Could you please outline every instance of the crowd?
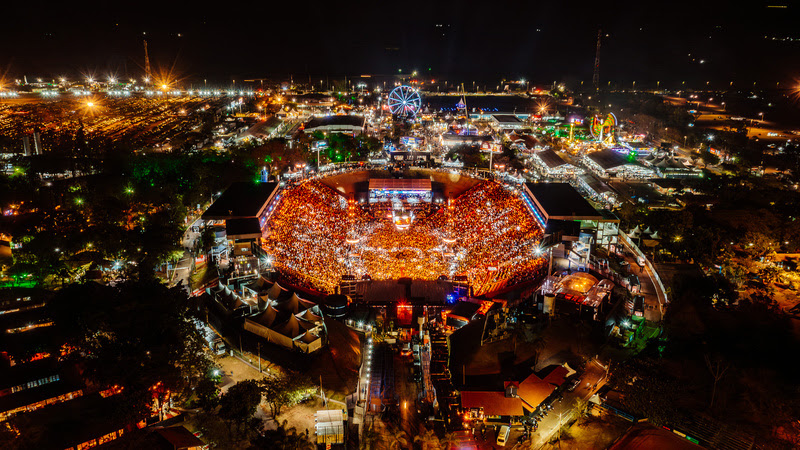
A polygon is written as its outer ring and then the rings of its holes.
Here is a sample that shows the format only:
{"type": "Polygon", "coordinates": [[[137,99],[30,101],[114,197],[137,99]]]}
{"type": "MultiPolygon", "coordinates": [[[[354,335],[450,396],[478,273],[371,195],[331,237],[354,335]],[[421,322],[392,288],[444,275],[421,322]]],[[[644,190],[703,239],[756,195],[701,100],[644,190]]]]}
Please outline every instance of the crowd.
{"type": "Polygon", "coordinates": [[[333,292],[342,275],[349,273],[358,276],[368,275],[375,280],[397,279],[403,277],[433,281],[442,275],[466,275],[478,295],[522,281],[538,272],[544,261],[533,255],[543,233],[516,194],[493,181],[483,181],[453,201],[450,206],[434,204],[416,211],[414,221],[407,230],[398,231],[384,210],[363,205],[355,205],[319,181],[308,181],[286,190],[269,224],[270,232],[264,249],[273,257],[273,264],[286,275],[311,287],[327,292],[333,292]]]}

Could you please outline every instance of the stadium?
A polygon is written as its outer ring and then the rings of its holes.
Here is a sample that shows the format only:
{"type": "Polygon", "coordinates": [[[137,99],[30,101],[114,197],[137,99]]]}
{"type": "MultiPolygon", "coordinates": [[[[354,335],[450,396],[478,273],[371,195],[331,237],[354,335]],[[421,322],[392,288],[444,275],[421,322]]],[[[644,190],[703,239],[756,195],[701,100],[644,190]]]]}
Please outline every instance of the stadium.
{"type": "Polygon", "coordinates": [[[358,170],[294,181],[276,190],[262,216],[260,246],[283,282],[322,294],[342,293],[367,302],[402,302],[438,304],[466,295],[489,297],[537,279],[546,267],[539,250],[544,228],[522,190],[490,180],[478,178],[459,172],[421,169],[399,174],[381,170],[358,170]]]}

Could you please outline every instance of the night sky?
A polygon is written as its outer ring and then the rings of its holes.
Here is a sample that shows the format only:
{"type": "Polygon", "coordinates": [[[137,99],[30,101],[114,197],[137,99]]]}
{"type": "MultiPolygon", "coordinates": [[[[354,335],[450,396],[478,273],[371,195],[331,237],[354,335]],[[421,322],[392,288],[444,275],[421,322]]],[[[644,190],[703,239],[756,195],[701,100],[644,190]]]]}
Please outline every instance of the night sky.
{"type": "Polygon", "coordinates": [[[24,1],[3,6],[4,23],[0,30],[0,72],[6,78],[75,76],[81,73],[103,78],[110,72],[120,77],[143,75],[142,38],[147,38],[153,68],[169,69],[188,82],[204,79],[222,82],[234,79],[293,76],[298,79],[331,76],[420,72],[461,81],[524,77],[537,84],[558,80],[591,82],[597,31],[601,26],[605,36],[601,52],[601,80],[627,84],[632,81],[699,84],[711,79],[718,85],[787,82],[800,76],[799,3],[786,0],[754,1],[742,6],[741,2],[525,2],[451,1],[442,2],[270,2],[217,2],[208,7],[199,2],[181,2],[181,6],[147,2],[61,2],[52,6],[24,1]],[[795,38],[788,42],[771,38],[795,38]],[[766,7],[786,4],[787,8],[766,7]]]}

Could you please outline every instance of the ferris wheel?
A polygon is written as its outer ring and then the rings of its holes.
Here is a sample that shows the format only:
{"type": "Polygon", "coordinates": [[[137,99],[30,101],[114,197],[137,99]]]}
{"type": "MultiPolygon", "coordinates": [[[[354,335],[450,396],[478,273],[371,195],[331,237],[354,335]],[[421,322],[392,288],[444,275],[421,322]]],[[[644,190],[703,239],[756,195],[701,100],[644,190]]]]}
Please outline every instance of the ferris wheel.
{"type": "Polygon", "coordinates": [[[421,99],[418,91],[411,87],[404,85],[397,87],[390,92],[387,102],[392,114],[400,116],[416,116],[421,106],[421,99]]]}

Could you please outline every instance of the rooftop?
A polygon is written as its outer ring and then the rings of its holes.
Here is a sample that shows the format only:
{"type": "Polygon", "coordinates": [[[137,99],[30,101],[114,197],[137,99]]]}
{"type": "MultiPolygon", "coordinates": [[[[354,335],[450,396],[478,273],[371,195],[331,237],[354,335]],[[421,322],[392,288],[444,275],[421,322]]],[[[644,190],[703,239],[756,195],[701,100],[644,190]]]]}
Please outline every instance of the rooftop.
{"type": "Polygon", "coordinates": [[[521,416],[524,414],[523,405],[520,399],[515,397],[506,397],[504,391],[469,391],[463,390],[461,394],[462,407],[466,409],[479,408],[483,408],[484,414],[488,416],[521,416]]]}
{"type": "Polygon", "coordinates": [[[547,220],[555,219],[558,220],[602,220],[602,215],[598,212],[568,183],[526,183],[526,187],[530,194],[532,199],[542,213],[546,216],[547,220]]]}
{"type": "Polygon", "coordinates": [[[308,130],[319,127],[330,126],[341,126],[364,127],[365,123],[365,118],[362,116],[340,115],[333,115],[329,116],[315,116],[310,121],[305,124],[305,129],[308,130]]]}
{"type": "Polygon", "coordinates": [[[277,183],[271,182],[267,183],[235,182],[229,186],[227,190],[203,213],[202,218],[206,220],[223,220],[235,218],[257,217],[270,199],[277,187],[277,183]]]}
{"type": "Polygon", "coordinates": [[[228,238],[235,237],[245,238],[254,235],[261,236],[261,230],[259,220],[257,217],[249,217],[245,218],[239,218],[226,220],[226,234],[228,238]]]}
{"type": "Polygon", "coordinates": [[[170,444],[172,448],[178,450],[204,446],[206,444],[183,426],[174,426],[170,427],[157,429],[156,432],[162,439],[170,444]]]}
{"type": "Polygon", "coordinates": [[[124,428],[127,424],[117,419],[120,399],[115,396],[104,398],[97,394],[92,394],[16,416],[12,419],[12,423],[19,428],[23,436],[27,436],[28,440],[27,444],[34,448],[48,449],[53,448],[69,448],[118,430],[124,428]]]}
{"type": "Polygon", "coordinates": [[[604,170],[608,170],[613,169],[630,164],[640,165],[634,161],[629,161],[626,156],[612,149],[604,149],[597,152],[591,153],[587,156],[604,170]]]}
{"type": "Polygon", "coordinates": [[[523,121],[516,116],[511,114],[496,114],[491,116],[493,119],[502,124],[518,124],[523,121]]]}
{"type": "Polygon", "coordinates": [[[469,321],[481,307],[481,305],[476,303],[471,302],[459,301],[448,314],[448,316],[453,316],[465,319],[467,321],[469,321]]]}
{"type": "Polygon", "coordinates": [[[557,153],[551,149],[547,149],[538,152],[535,154],[549,169],[553,169],[563,165],[569,164],[557,153]]]}

